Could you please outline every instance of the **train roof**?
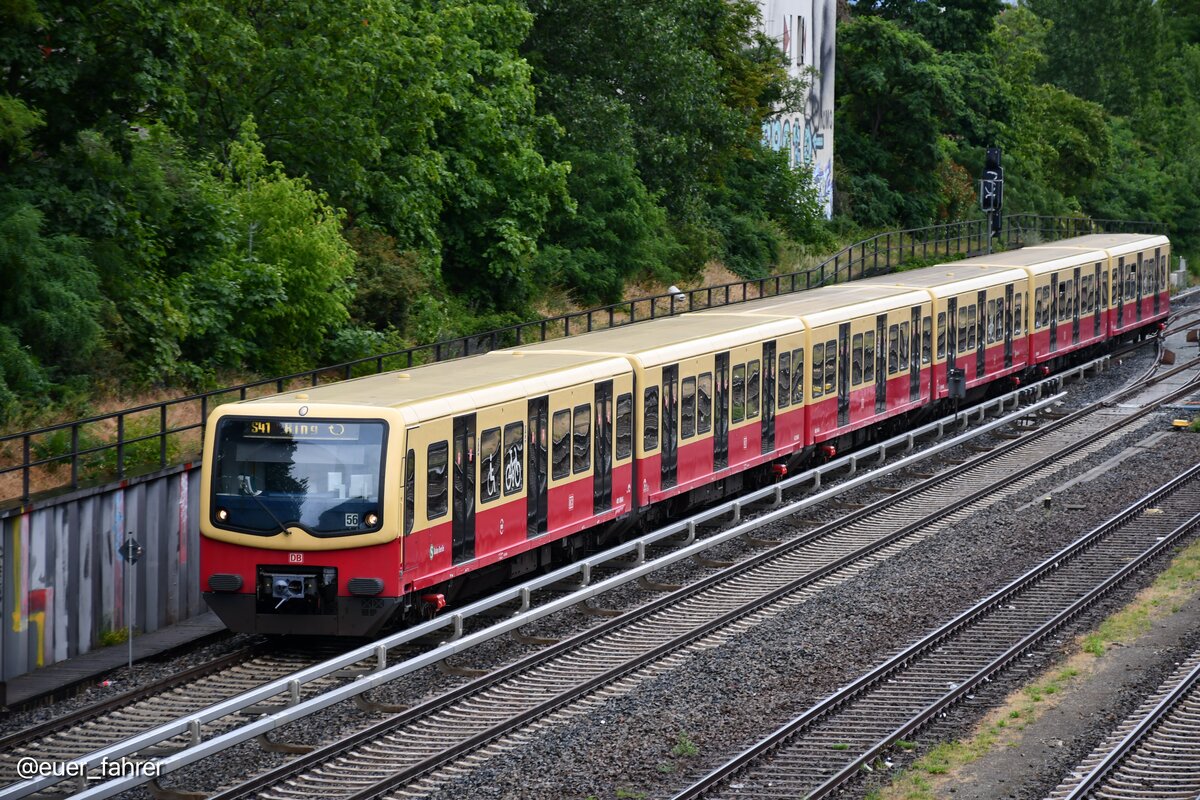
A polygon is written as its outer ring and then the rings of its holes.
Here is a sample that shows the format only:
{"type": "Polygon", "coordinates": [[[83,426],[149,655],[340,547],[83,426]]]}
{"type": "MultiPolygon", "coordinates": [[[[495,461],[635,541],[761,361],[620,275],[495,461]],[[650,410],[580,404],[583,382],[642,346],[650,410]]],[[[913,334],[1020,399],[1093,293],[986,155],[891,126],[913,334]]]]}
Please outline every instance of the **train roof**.
{"type": "Polygon", "coordinates": [[[520,352],[536,353],[555,352],[618,355],[635,359],[644,367],[667,364],[709,353],[727,350],[755,341],[765,341],[803,330],[803,325],[797,320],[788,317],[768,318],[739,315],[707,315],[703,313],[690,313],[644,322],[516,348],[520,352]]]}
{"type": "Polygon", "coordinates": [[[1022,267],[982,263],[976,263],[973,258],[960,261],[863,279],[857,283],[910,287],[929,290],[937,297],[984,290],[995,286],[1028,279],[1028,272],[1022,267]]]}
{"type": "Polygon", "coordinates": [[[1035,245],[1024,248],[1030,250],[1057,247],[1096,249],[1104,249],[1111,255],[1119,255],[1129,252],[1154,247],[1169,246],[1170,242],[1166,236],[1159,234],[1133,234],[1103,233],[1101,234],[1091,234],[1060,241],[1047,245],[1035,245]]]}
{"type": "Polygon", "coordinates": [[[508,350],[495,352],[344,381],[246,401],[224,407],[227,413],[237,413],[238,406],[251,406],[247,413],[294,413],[298,405],[308,405],[313,416],[335,416],[339,407],[360,410],[365,408],[396,409],[409,425],[446,416],[467,413],[478,408],[539,395],[559,389],[606,379],[631,372],[628,362],[621,358],[600,354],[550,352],[531,354],[508,350]],[[269,405],[286,407],[282,409],[258,410],[269,405]]]}
{"type": "Polygon", "coordinates": [[[870,316],[885,313],[894,309],[930,302],[926,292],[904,287],[857,281],[767,298],[762,298],[744,303],[697,312],[695,316],[712,317],[727,315],[750,317],[776,317],[801,319],[806,326],[815,327],[842,320],[846,308],[853,307],[854,316],[870,316]]]}

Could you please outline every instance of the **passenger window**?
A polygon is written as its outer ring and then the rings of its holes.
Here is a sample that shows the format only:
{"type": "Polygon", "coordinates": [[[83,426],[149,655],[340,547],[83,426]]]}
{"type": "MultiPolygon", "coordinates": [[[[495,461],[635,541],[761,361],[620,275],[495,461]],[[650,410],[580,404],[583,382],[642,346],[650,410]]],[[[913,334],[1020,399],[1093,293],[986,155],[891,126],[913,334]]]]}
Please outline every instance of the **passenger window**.
{"type": "Polygon", "coordinates": [[[824,392],[823,370],[824,354],[824,344],[815,344],[813,348],[812,387],[812,394],[814,398],[821,397],[824,392]]]}
{"type": "Polygon", "coordinates": [[[977,346],[977,307],[973,304],[968,310],[968,341],[967,350],[975,350],[977,346]]]}
{"type": "Polygon", "coordinates": [[[696,380],[693,376],[683,380],[681,384],[681,437],[685,439],[690,438],[695,435],[696,421],[696,380]]]}
{"type": "Polygon", "coordinates": [[[1043,308],[1042,288],[1035,288],[1035,305],[1034,324],[1035,328],[1040,328],[1043,324],[1042,318],[1043,308]]]}
{"type": "Polygon", "coordinates": [[[632,396],[629,392],[618,396],[616,406],[615,435],[616,439],[615,446],[615,458],[619,460],[630,457],[632,450],[632,396]]]}
{"type": "Polygon", "coordinates": [[[429,446],[427,450],[427,519],[431,520],[446,515],[448,510],[448,443],[444,441],[429,446]]]}
{"type": "Polygon", "coordinates": [[[940,360],[946,356],[946,312],[939,312],[937,318],[937,356],[940,360]]]}
{"type": "Polygon", "coordinates": [[[1059,284],[1058,309],[1057,319],[1061,322],[1070,316],[1070,312],[1068,306],[1068,297],[1067,290],[1069,282],[1065,281],[1059,284]]]}
{"type": "Polygon", "coordinates": [[[760,404],[760,363],[757,359],[748,363],[747,372],[746,407],[746,418],[751,419],[758,416],[760,404]]]}
{"type": "Polygon", "coordinates": [[[404,507],[404,532],[406,536],[412,533],[415,513],[415,453],[414,449],[409,449],[406,454],[405,465],[404,494],[405,498],[404,507]]]}
{"type": "Polygon", "coordinates": [[[926,315],[923,319],[922,344],[922,364],[929,364],[932,359],[932,317],[926,315]]]}
{"type": "Polygon", "coordinates": [[[479,480],[480,502],[486,502],[496,499],[500,494],[500,445],[501,435],[499,426],[484,431],[480,437],[479,452],[479,465],[480,475],[479,480]]]}
{"type": "Polygon", "coordinates": [[[704,373],[699,376],[698,383],[697,428],[699,433],[706,433],[711,429],[712,411],[712,373],[704,373]]]}
{"type": "Polygon", "coordinates": [[[960,308],[958,311],[958,331],[957,352],[964,352],[967,348],[967,323],[968,317],[966,308],[960,308]]]}
{"type": "Polygon", "coordinates": [[[789,352],[786,351],[779,354],[778,383],[778,396],[777,405],[780,409],[789,407],[791,400],[791,357],[789,352]]]}
{"type": "Polygon", "coordinates": [[[825,343],[825,367],[824,371],[825,389],[826,394],[834,394],[836,385],[836,340],[830,340],[825,343]]]}
{"type": "Polygon", "coordinates": [[[644,389],[644,417],[643,446],[645,451],[649,451],[658,447],[659,435],[659,408],[658,404],[659,392],[658,385],[644,389]]]}
{"type": "Polygon", "coordinates": [[[1024,322],[1023,312],[1022,293],[1016,293],[1014,299],[1014,335],[1020,335],[1023,331],[1023,320],[1024,322]]]}
{"type": "Polygon", "coordinates": [[[888,356],[888,374],[893,375],[897,373],[899,369],[899,325],[892,325],[889,327],[888,356]]]}
{"type": "Polygon", "coordinates": [[[1105,308],[1109,307],[1110,301],[1110,294],[1109,283],[1110,279],[1109,272],[1106,267],[1102,273],[1101,277],[1102,285],[1101,299],[1105,308]]]}
{"type": "Polygon", "coordinates": [[[863,373],[864,339],[863,334],[859,333],[854,335],[852,341],[852,370],[851,381],[852,385],[860,385],[863,381],[863,373]]]}
{"type": "Polygon", "coordinates": [[[524,447],[524,423],[518,422],[504,426],[504,452],[503,456],[504,474],[504,492],[506,496],[521,491],[523,483],[524,447]]]}
{"type": "Polygon", "coordinates": [[[875,370],[876,352],[875,331],[866,331],[864,335],[863,364],[863,379],[864,383],[873,383],[875,380],[875,370]]]}
{"type": "Polygon", "coordinates": [[[798,405],[802,404],[804,397],[804,385],[803,381],[805,373],[804,351],[801,349],[792,350],[792,403],[798,405]]]}
{"type": "Polygon", "coordinates": [[[739,364],[733,368],[732,391],[732,422],[736,423],[744,420],[746,412],[745,401],[746,390],[745,379],[746,368],[744,364],[739,364]]]}
{"type": "Polygon", "coordinates": [[[904,370],[908,368],[909,363],[910,325],[909,321],[899,324],[899,369],[904,370]]]}
{"type": "Polygon", "coordinates": [[[580,473],[590,468],[591,441],[591,404],[585,404],[574,407],[574,436],[572,460],[574,473],[580,473]]]}
{"type": "Polygon", "coordinates": [[[996,342],[995,314],[996,304],[996,300],[988,300],[986,308],[986,342],[989,344],[996,342]]]}
{"type": "Polygon", "coordinates": [[[571,412],[566,410],[555,412],[552,419],[552,478],[559,479],[569,476],[571,465],[571,412]]]}

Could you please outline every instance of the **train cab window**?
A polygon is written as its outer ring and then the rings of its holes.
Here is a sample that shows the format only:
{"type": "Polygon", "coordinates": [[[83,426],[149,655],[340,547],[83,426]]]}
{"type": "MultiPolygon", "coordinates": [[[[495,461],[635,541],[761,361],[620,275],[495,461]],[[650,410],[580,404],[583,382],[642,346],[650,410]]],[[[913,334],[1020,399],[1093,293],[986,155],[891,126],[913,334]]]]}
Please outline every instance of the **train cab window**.
{"type": "Polygon", "coordinates": [[[415,453],[414,449],[408,449],[405,459],[404,499],[404,535],[411,535],[414,526],[415,506],[415,453]]]}
{"type": "Polygon", "coordinates": [[[428,446],[427,452],[427,503],[427,519],[432,520],[448,514],[448,444],[445,440],[428,446]]]}
{"type": "Polygon", "coordinates": [[[792,403],[796,405],[802,404],[804,399],[804,387],[805,367],[804,350],[800,348],[792,351],[792,383],[791,387],[792,399],[792,403]]]}
{"type": "Polygon", "coordinates": [[[823,396],[824,392],[823,367],[824,357],[824,345],[819,343],[813,346],[812,359],[812,394],[814,398],[823,396]]]}
{"type": "Polygon", "coordinates": [[[711,429],[712,419],[712,373],[704,373],[699,376],[697,386],[697,433],[706,433],[711,429]]]}
{"type": "Polygon", "coordinates": [[[910,322],[904,322],[899,325],[899,370],[903,371],[907,369],[909,365],[910,335],[910,322]]]}
{"type": "Polygon", "coordinates": [[[937,358],[941,359],[946,356],[946,327],[947,317],[946,312],[939,312],[937,318],[937,358]]]}
{"type": "Polygon", "coordinates": [[[481,502],[488,502],[499,497],[501,489],[500,466],[500,455],[501,433],[499,426],[484,431],[480,436],[479,453],[479,489],[481,502]]]}
{"type": "Polygon", "coordinates": [[[988,300],[986,308],[986,344],[993,344],[996,340],[996,329],[995,320],[996,300],[988,300]]]}
{"type": "Polygon", "coordinates": [[[591,467],[591,404],[584,404],[575,407],[573,425],[574,435],[572,453],[573,473],[579,473],[585,471],[591,467]]]}
{"type": "Polygon", "coordinates": [[[555,412],[552,419],[552,478],[559,479],[566,477],[570,474],[571,462],[571,412],[566,410],[555,412]]]}
{"type": "Polygon", "coordinates": [[[781,409],[789,407],[791,402],[791,356],[789,352],[785,351],[779,354],[778,378],[777,383],[778,390],[777,407],[781,409]]]}
{"type": "Polygon", "coordinates": [[[745,375],[746,369],[744,364],[739,364],[732,369],[732,396],[731,407],[733,424],[745,420],[746,408],[746,386],[745,375]]]}
{"type": "Polygon", "coordinates": [[[659,437],[659,408],[658,403],[659,387],[655,386],[644,389],[644,419],[643,442],[644,450],[652,450],[658,447],[659,437]]]}
{"type": "Polygon", "coordinates": [[[837,347],[836,340],[830,340],[825,343],[824,387],[826,395],[835,393],[836,381],[836,363],[837,347]]]}
{"type": "Polygon", "coordinates": [[[524,444],[524,423],[517,422],[506,425],[504,429],[503,474],[503,491],[506,496],[519,492],[523,486],[524,444]]]}
{"type": "Polygon", "coordinates": [[[876,346],[875,335],[875,330],[864,332],[863,359],[863,382],[866,384],[874,383],[875,379],[876,346]]]}
{"type": "Polygon", "coordinates": [[[862,333],[854,335],[852,341],[852,370],[851,381],[852,385],[860,385],[863,381],[864,337],[862,333]]]}
{"type": "Polygon", "coordinates": [[[680,423],[681,437],[685,439],[693,437],[696,431],[696,378],[690,377],[684,379],[681,384],[681,400],[680,423]]]}
{"type": "Polygon", "coordinates": [[[899,325],[890,325],[888,333],[888,374],[893,375],[898,372],[899,366],[899,325]]]}
{"type": "Polygon", "coordinates": [[[632,450],[632,420],[633,410],[631,393],[626,393],[618,396],[616,404],[615,437],[615,458],[619,460],[630,457],[632,450]]]}
{"type": "Polygon", "coordinates": [[[1014,332],[1014,336],[1022,334],[1023,328],[1023,306],[1021,293],[1016,293],[1014,297],[1014,312],[1013,310],[1014,320],[1013,326],[1014,332]]]}
{"type": "Polygon", "coordinates": [[[971,305],[968,310],[968,335],[967,350],[975,350],[977,346],[977,327],[978,321],[976,305],[971,305]]]}
{"type": "Polygon", "coordinates": [[[746,410],[746,419],[751,419],[758,416],[760,407],[760,363],[758,359],[748,362],[747,369],[746,410]]]}
{"type": "Polygon", "coordinates": [[[932,317],[926,315],[923,319],[922,336],[922,364],[929,364],[932,359],[932,317]]]}

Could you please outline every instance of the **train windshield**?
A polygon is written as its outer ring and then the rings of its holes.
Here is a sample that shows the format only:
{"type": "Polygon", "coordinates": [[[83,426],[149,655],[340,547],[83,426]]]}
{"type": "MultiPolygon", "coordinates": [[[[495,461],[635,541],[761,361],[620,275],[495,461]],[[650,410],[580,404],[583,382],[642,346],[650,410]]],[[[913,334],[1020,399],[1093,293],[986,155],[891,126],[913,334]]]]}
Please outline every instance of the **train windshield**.
{"type": "Polygon", "coordinates": [[[218,426],[214,451],[213,523],[224,528],[268,535],[296,525],[316,534],[348,534],[377,530],[381,524],[382,465],[386,426],[384,422],[264,418],[224,418],[218,426]]]}

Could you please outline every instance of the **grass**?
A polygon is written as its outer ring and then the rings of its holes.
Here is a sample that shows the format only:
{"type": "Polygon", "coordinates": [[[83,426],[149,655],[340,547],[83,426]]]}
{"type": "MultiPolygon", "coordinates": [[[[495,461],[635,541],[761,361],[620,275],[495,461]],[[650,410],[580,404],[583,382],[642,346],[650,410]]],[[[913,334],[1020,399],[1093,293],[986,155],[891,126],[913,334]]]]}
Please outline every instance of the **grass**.
{"type": "Polygon", "coordinates": [[[683,757],[693,757],[699,754],[699,747],[689,738],[687,734],[682,732],[678,735],[676,744],[671,751],[671,755],[678,758],[683,757]]]}
{"type": "Polygon", "coordinates": [[[645,800],[647,793],[643,791],[639,791],[622,787],[618,787],[616,791],[616,797],[622,800],[645,800]]]}

